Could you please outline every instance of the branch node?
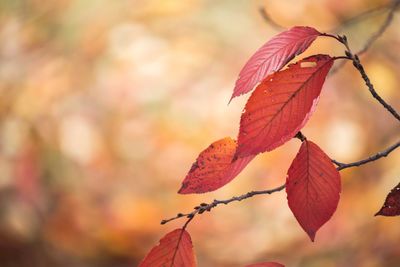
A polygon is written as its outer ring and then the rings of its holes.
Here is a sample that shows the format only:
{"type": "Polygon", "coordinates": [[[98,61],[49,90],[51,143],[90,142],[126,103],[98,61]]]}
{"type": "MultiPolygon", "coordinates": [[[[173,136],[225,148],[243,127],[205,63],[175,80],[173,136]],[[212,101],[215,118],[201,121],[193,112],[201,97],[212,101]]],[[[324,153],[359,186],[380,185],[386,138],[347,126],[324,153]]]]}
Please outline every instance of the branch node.
{"type": "Polygon", "coordinates": [[[300,131],[294,136],[303,142],[307,140],[305,136],[303,135],[301,131],[300,131]]]}

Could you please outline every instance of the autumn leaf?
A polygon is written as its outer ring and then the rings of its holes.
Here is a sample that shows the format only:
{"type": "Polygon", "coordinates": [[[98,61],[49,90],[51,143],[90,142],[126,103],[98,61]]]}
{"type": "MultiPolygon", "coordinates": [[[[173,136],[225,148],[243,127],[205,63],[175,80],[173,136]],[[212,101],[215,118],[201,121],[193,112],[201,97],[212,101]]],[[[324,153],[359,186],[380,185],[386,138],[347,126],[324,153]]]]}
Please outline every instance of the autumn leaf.
{"type": "Polygon", "coordinates": [[[197,193],[202,193],[216,190],[229,182],[237,176],[255,156],[250,156],[233,160],[237,145],[236,141],[229,137],[228,136],[213,143],[207,148],[201,152],[196,161],[192,166],[189,172],[183,181],[182,186],[178,193],[182,194],[197,193]]]}
{"type": "Polygon", "coordinates": [[[267,151],[270,151],[290,140],[305,124],[308,120],[316,105],[325,79],[333,63],[333,58],[327,55],[314,55],[289,66],[287,69],[277,72],[267,77],[256,89],[252,94],[247,103],[241,117],[238,141],[238,149],[236,153],[237,157],[245,157],[267,151]]]}
{"type": "Polygon", "coordinates": [[[285,267],[285,266],[279,263],[273,262],[263,262],[265,263],[261,263],[253,264],[245,266],[246,267],[285,267]]]}
{"type": "Polygon", "coordinates": [[[176,229],[166,235],[162,238],[157,246],[153,247],[151,251],[147,255],[139,265],[139,267],[196,267],[196,262],[192,242],[190,236],[188,232],[182,229],[176,229]]]}
{"type": "Polygon", "coordinates": [[[313,242],[318,229],[329,220],[335,211],[339,202],[341,187],[340,175],[328,156],[314,143],[307,140],[303,142],[299,151],[289,168],[286,183],[286,189],[288,202],[289,206],[300,225],[307,233],[313,242]]]}
{"type": "Polygon", "coordinates": [[[400,215],[400,183],[395,187],[393,188],[387,196],[385,201],[382,207],[375,215],[375,216],[379,215],[384,216],[396,216],[400,215]]]}
{"type": "Polygon", "coordinates": [[[234,91],[232,95],[231,100],[235,97],[246,93],[250,91],[269,74],[279,70],[284,66],[292,59],[306,50],[311,44],[321,33],[311,27],[296,26],[275,36],[262,46],[256,52],[248,61],[240,72],[239,77],[235,85],[234,91]]]}

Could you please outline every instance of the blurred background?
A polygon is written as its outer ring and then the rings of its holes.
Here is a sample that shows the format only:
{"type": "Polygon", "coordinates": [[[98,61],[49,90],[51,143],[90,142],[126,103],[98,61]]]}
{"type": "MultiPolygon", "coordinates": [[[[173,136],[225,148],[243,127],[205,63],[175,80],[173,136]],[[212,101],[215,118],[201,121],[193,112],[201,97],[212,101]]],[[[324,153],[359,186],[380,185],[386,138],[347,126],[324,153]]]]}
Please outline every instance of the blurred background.
{"type": "MultiPolygon", "coordinates": [[[[177,195],[181,182],[199,153],[212,142],[226,136],[236,137],[241,111],[248,95],[235,99],[227,106],[239,70],[256,49],[278,32],[259,15],[259,7],[265,7],[270,16],[284,26],[309,25],[323,31],[334,29],[343,21],[366,10],[386,4],[388,1],[360,0],[213,1],[209,0],[62,0],[52,1],[30,0],[0,0],[0,267],[45,267],[49,266],[88,267],[115,267],[136,266],[148,251],[166,233],[183,225],[183,220],[160,226],[160,220],[191,209],[198,203],[227,198],[252,190],[271,188],[282,184],[289,165],[301,144],[294,139],[276,150],[259,156],[232,182],[216,192],[199,195],[177,195]]],[[[243,202],[220,207],[195,219],[188,228],[193,240],[199,266],[242,266],[249,263],[274,260],[291,267],[400,266],[400,218],[372,217],[382,205],[387,194],[400,180],[400,151],[395,151],[389,157],[362,167],[342,171],[343,189],[338,209],[332,219],[318,232],[315,243],[311,243],[288,208],[285,193],[254,197],[243,202]]],[[[332,158],[344,162],[355,161],[377,152],[397,141],[400,131],[399,125],[371,96],[350,63],[327,79],[317,110],[303,131],[306,136],[320,145],[332,158]]],[[[399,70],[400,18],[397,13],[390,27],[361,59],[378,92],[396,108],[400,109],[399,70]]],[[[346,26],[340,33],[346,33],[353,50],[358,50],[385,18],[385,12],[376,12],[363,21],[346,26]]],[[[319,38],[302,57],[316,53],[343,54],[343,47],[331,39],[319,38]]]]}

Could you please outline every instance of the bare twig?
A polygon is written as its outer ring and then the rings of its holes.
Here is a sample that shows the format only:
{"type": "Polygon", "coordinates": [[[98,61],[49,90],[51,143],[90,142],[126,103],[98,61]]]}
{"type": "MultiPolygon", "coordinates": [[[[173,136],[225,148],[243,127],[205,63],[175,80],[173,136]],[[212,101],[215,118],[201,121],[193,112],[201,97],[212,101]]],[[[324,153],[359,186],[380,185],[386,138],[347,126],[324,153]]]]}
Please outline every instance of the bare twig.
{"type": "Polygon", "coordinates": [[[346,36],[337,36],[337,40],[343,44],[346,48],[345,55],[346,53],[347,58],[353,62],[354,67],[358,70],[366,85],[372,96],[388,111],[399,121],[400,121],[400,116],[397,111],[380,96],[376,91],[368,76],[365,71],[363,66],[357,54],[353,54],[349,46],[346,36]]]}
{"type": "Polygon", "coordinates": [[[353,64],[357,70],[358,70],[366,84],[372,96],[387,110],[399,121],[400,121],[400,116],[397,111],[380,96],[376,91],[374,87],[366,73],[357,55],[351,55],[352,57],[353,64]]]}
{"type": "MultiPolygon", "coordinates": [[[[354,16],[343,21],[339,25],[327,31],[329,32],[334,32],[339,33],[345,28],[352,24],[357,23],[372,16],[380,13],[385,11],[389,9],[389,14],[391,18],[385,20],[384,24],[380,27],[386,27],[390,24],[393,17],[393,14],[398,6],[398,0],[392,0],[391,4],[387,4],[379,6],[373,8],[362,12],[354,16]],[[385,26],[383,25],[388,24],[385,26]]],[[[259,7],[259,12],[264,21],[272,26],[275,30],[280,31],[286,30],[288,28],[275,21],[268,13],[265,7],[259,7]]],[[[380,28],[381,33],[379,35],[383,33],[386,30],[380,28]]],[[[378,34],[376,33],[368,39],[373,39],[373,36],[378,34]]],[[[372,44],[375,40],[371,40],[372,44]]]]}
{"type": "Polygon", "coordinates": [[[377,31],[373,34],[370,37],[366,42],[361,50],[356,53],[357,55],[361,55],[365,53],[370,47],[386,30],[389,26],[393,20],[394,14],[397,8],[400,4],[400,0],[394,0],[391,7],[390,8],[387,16],[385,20],[381,25],[377,31]]]}
{"type": "Polygon", "coordinates": [[[344,20],[337,26],[328,31],[329,32],[334,32],[338,33],[342,31],[342,29],[343,29],[353,24],[355,24],[374,15],[375,15],[387,10],[388,6],[387,4],[379,6],[378,6],[371,9],[365,11],[349,18],[344,20]]]}
{"type": "Polygon", "coordinates": [[[389,155],[389,154],[400,146],[400,141],[398,141],[398,142],[389,147],[382,151],[377,153],[376,154],[369,157],[355,162],[349,163],[342,163],[335,160],[332,160],[332,162],[338,166],[337,168],[339,171],[348,168],[353,167],[357,167],[373,161],[375,161],[383,157],[385,157],[389,155]]]}
{"type": "Polygon", "coordinates": [[[264,20],[265,21],[272,26],[275,30],[280,31],[286,30],[287,28],[281,25],[271,18],[264,7],[260,7],[259,10],[261,16],[264,20]]]}
{"type": "Polygon", "coordinates": [[[180,218],[185,217],[193,219],[197,214],[201,214],[205,212],[206,211],[211,211],[211,210],[219,205],[224,204],[226,205],[232,202],[237,201],[241,201],[245,199],[250,198],[257,195],[261,195],[270,194],[281,191],[285,188],[285,184],[280,186],[272,189],[256,191],[251,191],[239,196],[235,196],[231,198],[224,200],[215,200],[212,202],[208,204],[204,203],[202,203],[198,206],[194,207],[193,211],[189,213],[178,213],[176,216],[169,219],[163,220],[162,219],[161,224],[165,224],[176,219],[180,218]]]}
{"type": "MultiPolygon", "coordinates": [[[[365,53],[372,45],[386,30],[389,27],[393,20],[394,14],[396,10],[400,5],[400,0],[394,0],[391,5],[387,6],[384,6],[384,9],[389,9],[389,11],[384,21],[381,25],[376,32],[373,33],[367,40],[363,46],[363,47],[355,54],[359,56],[365,53]]],[[[346,64],[346,61],[343,61],[338,64],[330,71],[330,75],[334,74],[346,64]]],[[[372,13],[367,11],[367,12],[360,14],[364,16],[367,14],[371,14],[372,13]]],[[[379,8],[379,9],[383,8],[383,7],[379,8]]]]}
{"type": "MultiPolygon", "coordinates": [[[[233,197],[225,200],[215,200],[209,204],[205,203],[201,203],[200,205],[195,207],[193,211],[189,213],[179,213],[174,217],[161,221],[161,224],[165,224],[171,221],[184,217],[189,218],[184,227],[198,214],[201,214],[207,211],[210,211],[214,208],[221,204],[228,204],[235,201],[241,201],[252,197],[258,195],[272,194],[276,192],[282,191],[286,185],[284,184],[280,186],[272,189],[256,191],[251,191],[242,195],[233,197]]],[[[377,153],[367,158],[354,162],[348,163],[344,163],[333,160],[331,161],[337,166],[337,170],[340,171],[348,168],[361,166],[387,156],[393,151],[399,147],[400,147],[400,140],[398,142],[380,152],[377,153]]],[[[295,136],[304,142],[305,136],[300,132],[295,136]],[[302,139],[299,138],[301,135],[302,139]]]]}

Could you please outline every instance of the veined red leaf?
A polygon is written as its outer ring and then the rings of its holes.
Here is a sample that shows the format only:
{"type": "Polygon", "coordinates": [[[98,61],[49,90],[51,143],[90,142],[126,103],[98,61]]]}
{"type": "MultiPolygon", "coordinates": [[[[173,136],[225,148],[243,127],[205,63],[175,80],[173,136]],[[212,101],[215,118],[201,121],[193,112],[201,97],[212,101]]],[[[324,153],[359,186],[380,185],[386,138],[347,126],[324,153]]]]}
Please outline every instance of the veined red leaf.
{"type": "Polygon", "coordinates": [[[196,267],[196,262],[192,242],[190,236],[188,232],[182,229],[176,229],[166,235],[162,238],[157,246],[153,247],[151,251],[147,255],[139,265],[139,267],[196,267]]]}
{"type": "Polygon", "coordinates": [[[245,267],[285,267],[285,266],[279,263],[273,262],[267,262],[263,263],[260,263],[248,265],[245,267]]]}
{"type": "Polygon", "coordinates": [[[247,103],[241,117],[238,141],[238,149],[236,153],[237,157],[245,157],[267,151],[270,151],[283,144],[293,137],[305,124],[308,120],[317,103],[325,78],[333,63],[333,58],[327,55],[315,55],[304,59],[294,64],[289,65],[287,69],[272,74],[265,79],[256,89],[252,94],[247,103]]]}
{"type": "Polygon", "coordinates": [[[329,220],[335,211],[339,202],[341,187],[340,175],[328,156],[314,143],[307,140],[303,142],[299,151],[292,163],[288,171],[286,186],[287,197],[289,206],[302,228],[306,231],[313,242],[318,229],[329,220]]]}
{"type": "Polygon", "coordinates": [[[400,215],[400,183],[395,187],[393,188],[387,196],[383,206],[382,207],[375,215],[375,216],[379,215],[386,216],[396,216],[400,215]]]}
{"type": "Polygon", "coordinates": [[[233,160],[234,155],[237,148],[237,142],[229,137],[227,137],[213,143],[201,153],[193,164],[189,172],[183,181],[182,186],[178,193],[182,194],[197,193],[203,193],[216,190],[229,182],[237,176],[255,156],[250,156],[233,160]]]}
{"type": "Polygon", "coordinates": [[[256,52],[248,61],[240,72],[238,80],[236,82],[233,94],[231,100],[235,97],[246,93],[250,91],[269,74],[279,70],[297,55],[305,51],[311,44],[321,33],[311,27],[296,26],[275,36],[262,46],[256,52]]]}

